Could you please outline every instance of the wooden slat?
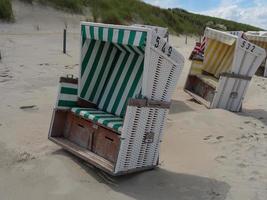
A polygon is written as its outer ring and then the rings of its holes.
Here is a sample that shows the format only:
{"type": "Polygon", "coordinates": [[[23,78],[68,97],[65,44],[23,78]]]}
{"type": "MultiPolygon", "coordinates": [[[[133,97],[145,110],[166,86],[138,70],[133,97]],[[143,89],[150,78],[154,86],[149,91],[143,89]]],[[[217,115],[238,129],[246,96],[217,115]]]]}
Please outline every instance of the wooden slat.
{"type": "Polygon", "coordinates": [[[128,102],[128,104],[129,106],[144,107],[158,108],[169,109],[171,104],[170,102],[162,101],[153,100],[143,99],[130,99],[128,102]]]}
{"type": "Polygon", "coordinates": [[[114,165],[109,161],[84,148],[82,148],[66,139],[61,137],[49,137],[50,140],[59,145],[63,148],[82,159],[89,163],[90,163],[99,168],[110,174],[114,175],[114,165]]]}
{"type": "Polygon", "coordinates": [[[58,82],[62,83],[60,82],[69,83],[78,84],[78,79],[77,78],[67,77],[60,77],[60,81],[58,82]]]}
{"type": "Polygon", "coordinates": [[[199,96],[198,95],[193,93],[190,91],[186,89],[184,91],[189,94],[192,98],[201,104],[202,104],[208,108],[210,108],[210,106],[211,102],[207,101],[203,98],[199,96]]]}

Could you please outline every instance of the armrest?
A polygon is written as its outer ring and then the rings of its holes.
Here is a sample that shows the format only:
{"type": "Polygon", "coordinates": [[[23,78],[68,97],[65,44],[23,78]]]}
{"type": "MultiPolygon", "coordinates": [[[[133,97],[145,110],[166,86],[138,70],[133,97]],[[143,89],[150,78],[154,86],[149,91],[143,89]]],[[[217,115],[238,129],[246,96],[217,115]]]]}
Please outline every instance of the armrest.
{"type": "Polygon", "coordinates": [[[60,77],[59,85],[57,102],[56,103],[55,108],[62,109],[69,109],[73,107],[77,107],[78,93],[78,79],[76,78],[70,77],[66,76],[68,77],[60,77]]]}
{"type": "Polygon", "coordinates": [[[158,108],[169,109],[171,104],[170,102],[154,100],[144,99],[129,99],[128,104],[128,106],[143,107],[158,108]]]}

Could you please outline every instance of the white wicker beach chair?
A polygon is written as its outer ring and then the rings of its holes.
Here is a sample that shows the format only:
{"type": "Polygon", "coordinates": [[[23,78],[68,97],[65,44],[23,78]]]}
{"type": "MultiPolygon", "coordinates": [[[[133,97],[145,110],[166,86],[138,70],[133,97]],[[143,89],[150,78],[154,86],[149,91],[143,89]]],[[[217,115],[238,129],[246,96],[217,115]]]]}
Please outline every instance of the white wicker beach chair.
{"type": "Polygon", "coordinates": [[[265,57],[266,53],[263,49],[238,36],[228,33],[207,28],[205,29],[205,37],[207,38],[207,42],[204,54],[204,58],[203,62],[199,61],[193,61],[191,68],[185,87],[185,91],[189,93],[196,100],[204,104],[209,108],[220,108],[236,112],[240,111],[243,99],[252,76],[253,76],[265,57]]]}
{"type": "Polygon", "coordinates": [[[159,145],[161,141],[165,120],[170,104],[171,97],[184,64],[184,58],[152,29],[145,27],[110,25],[84,22],[81,25],[81,54],[80,75],[78,79],[68,78],[61,78],[58,100],[55,107],[49,135],[49,139],[81,158],[103,170],[113,175],[119,175],[156,167],[158,163],[159,151],[159,145]]]}
{"type": "MultiPolygon", "coordinates": [[[[259,33],[257,34],[248,32],[245,34],[249,41],[263,48],[263,50],[264,48],[267,54],[267,33],[259,34],[259,33]]],[[[257,74],[262,76],[267,77],[267,56],[262,63],[259,69],[257,74]]]]}

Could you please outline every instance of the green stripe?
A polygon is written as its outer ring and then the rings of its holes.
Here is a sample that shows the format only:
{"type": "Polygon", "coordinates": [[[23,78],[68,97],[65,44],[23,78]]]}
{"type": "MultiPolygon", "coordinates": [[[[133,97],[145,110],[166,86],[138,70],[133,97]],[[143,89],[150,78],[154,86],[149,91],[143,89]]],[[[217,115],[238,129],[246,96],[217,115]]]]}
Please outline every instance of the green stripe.
{"type": "Polygon", "coordinates": [[[123,124],[116,124],[113,126],[113,130],[114,128],[115,130],[119,131],[119,128],[123,126],[123,124]]]}
{"type": "MultiPolygon", "coordinates": [[[[106,80],[107,80],[104,84],[102,91],[100,93],[99,97],[97,101],[98,106],[99,104],[102,96],[105,91],[107,85],[109,81],[108,81],[110,78],[112,74],[113,70],[110,70],[107,76],[106,80]]],[[[117,51],[113,59],[111,67],[113,69],[116,65],[120,56],[121,52],[122,51],[117,50],[117,51]]]]}
{"type": "Polygon", "coordinates": [[[77,108],[74,113],[76,114],[80,114],[81,111],[88,111],[92,112],[93,111],[97,111],[97,110],[93,108],[89,109],[91,108],[86,108],[86,110],[83,108],[77,108]]]}
{"type": "Polygon", "coordinates": [[[79,112],[85,111],[87,113],[95,115],[101,115],[106,113],[100,110],[86,110],[84,109],[79,112]]]}
{"type": "Polygon", "coordinates": [[[92,26],[89,27],[90,31],[90,37],[91,39],[95,39],[94,32],[94,27],[92,26]]]}
{"type": "Polygon", "coordinates": [[[86,39],[86,32],[85,25],[82,25],[81,27],[82,41],[82,46],[83,46],[86,39]]]}
{"type": "Polygon", "coordinates": [[[108,41],[111,42],[112,42],[113,36],[113,28],[108,28],[108,41]]]}
{"type": "Polygon", "coordinates": [[[110,59],[111,53],[114,47],[111,43],[108,49],[107,54],[103,63],[103,66],[102,66],[98,77],[97,78],[96,83],[91,94],[89,98],[90,101],[94,101],[93,100],[95,96],[99,86],[98,84],[101,82],[102,76],[105,71],[107,67],[108,62],[110,59]]]}
{"type": "Polygon", "coordinates": [[[145,46],[146,41],[146,37],[147,33],[146,32],[142,32],[141,38],[139,44],[139,46],[143,47],[144,46],[145,46]]]}
{"type": "Polygon", "coordinates": [[[121,64],[114,80],[113,81],[112,85],[105,101],[103,108],[105,110],[107,109],[109,102],[112,96],[113,92],[114,91],[120,77],[127,61],[129,57],[130,54],[129,53],[125,53],[127,54],[125,55],[121,64]]]}
{"type": "Polygon", "coordinates": [[[124,34],[124,30],[122,29],[120,29],[118,35],[118,44],[122,44],[123,42],[124,34]]]}
{"type": "MultiPolygon", "coordinates": [[[[126,88],[133,71],[139,56],[138,54],[135,54],[133,58],[131,63],[127,72],[120,88],[117,96],[112,108],[111,113],[116,113],[118,107],[122,98],[124,92],[126,88]]],[[[135,82],[133,82],[133,84],[138,84],[135,82]]]]}
{"type": "Polygon", "coordinates": [[[78,91],[78,89],[77,88],[73,88],[61,87],[60,93],[63,94],[70,94],[77,95],[78,91]]]}
{"type": "Polygon", "coordinates": [[[120,114],[120,116],[124,116],[126,111],[128,100],[130,98],[134,97],[133,94],[134,96],[134,91],[135,91],[138,84],[142,75],[143,71],[144,59],[139,67],[138,71],[135,77],[134,82],[131,87],[128,93],[127,98],[125,102],[122,110],[120,114]]]}
{"type": "Polygon", "coordinates": [[[82,116],[85,118],[89,119],[89,115],[92,115],[89,113],[90,112],[86,113],[82,116]]]}
{"type": "Polygon", "coordinates": [[[103,27],[99,27],[98,34],[99,40],[103,41],[103,30],[104,28],[103,27]]]}
{"type": "Polygon", "coordinates": [[[105,120],[103,121],[103,125],[106,125],[107,127],[108,123],[113,122],[123,122],[123,119],[113,119],[111,120],[105,120]]]}
{"type": "Polygon", "coordinates": [[[94,120],[99,121],[97,120],[108,118],[116,117],[116,116],[108,114],[107,112],[105,115],[101,116],[95,116],[94,120]]]}
{"type": "Polygon", "coordinates": [[[144,55],[144,47],[138,47],[138,48],[144,55]]]}
{"type": "Polygon", "coordinates": [[[129,48],[134,52],[140,56],[140,53],[133,48],[132,46],[128,46],[128,48],[129,48]]]}
{"type": "Polygon", "coordinates": [[[129,40],[128,38],[128,43],[129,45],[133,45],[134,43],[135,38],[136,34],[136,31],[130,31],[129,40]]]}
{"type": "Polygon", "coordinates": [[[85,97],[87,91],[91,82],[91,80],[92,80],[97,67],[102,54],[103,49],[105,44],[105,42],[101,42],[100,46],[97,52],[97,54],[93,63],[92,67],[85,83],[83,86],[81,94],[81,97],[85,97]]]}
{"type": "Polygon", "coordinates": [[[77,106],[76,101],[71,101],[59,100],[58,105],[60,107],[73,107],[77,106]]]}
{"type": "Polygon", "coordinates": [[[90,44],[88,48],[85,56],[82,62],[81,77],[82,77],[87,65],[92,54],[92,52],[94,48],[96,41],[94,40],[90,40],[90,44]]]}

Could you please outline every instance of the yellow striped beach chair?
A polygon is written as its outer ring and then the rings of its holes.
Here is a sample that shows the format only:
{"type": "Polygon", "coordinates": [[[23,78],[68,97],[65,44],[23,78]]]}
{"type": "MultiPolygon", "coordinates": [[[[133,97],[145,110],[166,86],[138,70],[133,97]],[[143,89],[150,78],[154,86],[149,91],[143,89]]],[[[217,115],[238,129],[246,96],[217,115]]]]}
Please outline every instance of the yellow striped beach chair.
{"type": "Polygon", "coordinates": [[[81,58],[79,75],[78,79],[68,78],[61,78],[58,99],[54,111],[49,134],[49,139],[79,157],[112,175],[119,175],[156,167],[158,163],[159,147],[163,132],[165,119],[170,105],[171,96],[174,90],[184,63],[184,58],[153,29],[149,27],[112,25],[83,22],[81,26],[81,58]]]}
{"type": "MultiPolygon", "coordinates": [[[[251,42],[263,48],[267,53],[267,33],[262,35],[255,33],[254,34],[250,32],[248,32],[247,31],[246,36],[250,42],[251,42]]],[[[267,58],[265,58],[256,74],[257,74],[261,76],[267,77],[267,58]]]]}
{"type": "Polygon", "coordinates": [[[209,108],[220,108],[236,112],[240,111],[243,99],[247,88],[252,76],[253,76],[263,60],[266,54],[264,50],[258,46],[242,38],[240,34],[238,35],[220,31],[209,28],[206,28],[205,33],[205,37],[207,38],[207,42],[204,54],[204,58],[203,62],[199,61],[192,61],[191,69],[185,85],[185,91],[189,93],[195,99],[209,108]]]}

